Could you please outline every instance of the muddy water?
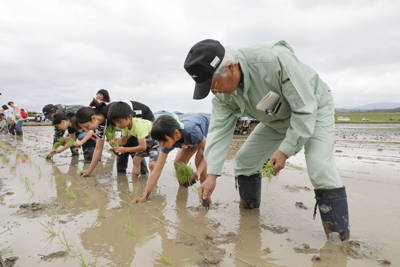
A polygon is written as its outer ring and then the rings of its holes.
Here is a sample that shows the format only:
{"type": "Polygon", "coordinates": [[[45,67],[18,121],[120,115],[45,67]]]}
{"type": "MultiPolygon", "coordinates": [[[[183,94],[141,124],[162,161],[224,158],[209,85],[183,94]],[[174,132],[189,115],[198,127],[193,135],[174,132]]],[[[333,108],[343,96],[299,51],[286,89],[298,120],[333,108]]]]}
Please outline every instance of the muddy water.
{"type": "Polygon", "coordinates": [[[171,153],[157,187],[153,191],[150,201],[142,204],[130,204],[128,198],[134,198],[135,192],[142,192],[146,183],[145,177],[132,181],[130,176],[131,162],[127,174],[116,174],[114,155],[105,150],[101,162],[90,178],[79,178],[77,170],[89,167],[83,161],[83,154],[73,158],[69,152],[56,155],[52,161],[44,159],[44,155],[51,146],[52,127],[25,127],[23,139],[1,134],[0,159],[0,232],[10,230],[0,235],[0,250],[10,246],[13,252],[5,256],[18,256],[15,266],[80,266],[77,257],[81,255],[84,261],[94,266],[95,259],[98,266],[163,266],[157,252],[170,259],[175,266],[361,266],[380,266],[389,260],[394,267],[400,265],[400,127],[392,125],[360,125],[338,124],[336,134],[336,162],[348,192],[352,241],[334,246],[326,242],[320,219],[313,220],[314,194],[308,177],[302,152],[288,160],[288,166],[270,182],[263,180],[262,205],[259,211],[239,210],[239,197],[234,185],[233,167],[235,154],[246,137],[235,136],[223,170],[212,198],[213,202],[209,211],[200,206],[194,192],[179,186],[172,176],[172,164],[175,154],[171,153]],[[45,232],[46,228],[40,222],[54,230],[56,237],[45,232]],[[124,225],[130,225],[137,237],[132,237],[124,225]]]}

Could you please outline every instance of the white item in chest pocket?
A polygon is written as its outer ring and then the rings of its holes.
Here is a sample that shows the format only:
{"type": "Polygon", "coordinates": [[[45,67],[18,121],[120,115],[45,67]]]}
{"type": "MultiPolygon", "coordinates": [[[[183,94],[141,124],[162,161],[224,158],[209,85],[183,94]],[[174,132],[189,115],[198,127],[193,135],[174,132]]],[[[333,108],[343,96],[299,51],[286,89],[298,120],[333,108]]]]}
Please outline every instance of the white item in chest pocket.
{"type": "Polygon", "coordinates": [[[273,113],[273,111],[278,103],[280,98],[280,95],[274,92],[270,91],[257,105],[256,108],[263,111],[267,114],[275,115],[273,113]]]}

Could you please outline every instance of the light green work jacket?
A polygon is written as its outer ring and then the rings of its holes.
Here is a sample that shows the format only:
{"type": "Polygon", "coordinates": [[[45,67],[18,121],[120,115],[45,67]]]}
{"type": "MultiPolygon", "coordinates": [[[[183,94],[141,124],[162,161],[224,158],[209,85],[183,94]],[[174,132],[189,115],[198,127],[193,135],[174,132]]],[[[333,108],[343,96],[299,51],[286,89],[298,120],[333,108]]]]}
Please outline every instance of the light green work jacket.
{"type": "Polygon", "coordinates": [[[230,95],[224,94],[216,94],[212,100],[212,110],[210,126],[205,151],[208,174],[221,175],[222,167],[229,148],[238,116],[247,116],[256,119],[279,132],[286,135],[279,147],[279,150],[289,156],[295,155],[313,134],[318,108],[333,100],[329,87],[322,81],[314,70],[297,59],[292,48],[284,41],[273,41],[239,49],[239,62],[243,77],[243,89],[239,87],[230,95]],[[256,106],[265,95],[272,91],[281,96],[275,110],[276,115],[268,115],[263,111],[256,109],[256,106]]]}

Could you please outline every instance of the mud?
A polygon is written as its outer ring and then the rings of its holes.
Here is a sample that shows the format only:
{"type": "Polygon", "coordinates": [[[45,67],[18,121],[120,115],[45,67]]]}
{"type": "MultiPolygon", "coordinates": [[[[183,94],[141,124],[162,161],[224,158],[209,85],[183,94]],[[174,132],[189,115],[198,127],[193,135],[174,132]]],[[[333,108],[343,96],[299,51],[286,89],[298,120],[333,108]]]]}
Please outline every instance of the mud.
{"type": "Polygon", "coordinates": [[[336,131],[335,157],[337,166],[347,190],[350,214],[351,240],[338,245],[327,243],[320,218],[312,219],[313,209],[315,202],[313,188],[309,181],[303,152],[289,159],[286,168],[270,182],[263,178],[261,208],[257,210],[243,210],[239,208],[239,195],[235,188],[233,168],[235,154],[246,140],[246,136],[234,136],[223,170],[223,175],[218,178],[209,211],[199,203],[198,197],[189,189],[179,185],[171,175],[174,155],[172,151],[157,185],[146,203],[130,204],[136,193],[141,195],[146,185],[147,177],[131,180],[132,162],[128,165],[127,174],[117,174],[115,164],[116,156],[106,149],[98,166],[91,177],[80,178],[77,172],[88,167],[83,160],[82,150],[78,157],[72,157],[69,151],[56,155],[51,162],[43,157],[51,147],[53,127],[25,127],[23,138],[0,134],[0,250],[9,247],[13,250],[1,258],[19,257],[14,266],[80,266],[77,259],[81,255],[87,265],[92,266],[97,258],[97,266],[163,266],[157,252],[171,259],[175,266],[286,266],[339,267],[400,266],[400,233],[399,226],[400,194],[400,127],[393,125],[365,125],[339,124],[336,131]],[[50,235],[39,222],[43,223],[54,230],[55,236],[50,235]],[[135,238],[128,231],[126,225],[130,225],[135,232],[135,238]],[[69,249],[60,240],[68,243],[69,249]]]}
{"type": "Polygon", "coordinates": [[[54,252],[47,255],[38,255],[42,257],[39,259],[46,261],[50,261],[54,259],[61,258],[62,258],[68,255],[66,251],[57,251],[59,252],[54,252]]]}

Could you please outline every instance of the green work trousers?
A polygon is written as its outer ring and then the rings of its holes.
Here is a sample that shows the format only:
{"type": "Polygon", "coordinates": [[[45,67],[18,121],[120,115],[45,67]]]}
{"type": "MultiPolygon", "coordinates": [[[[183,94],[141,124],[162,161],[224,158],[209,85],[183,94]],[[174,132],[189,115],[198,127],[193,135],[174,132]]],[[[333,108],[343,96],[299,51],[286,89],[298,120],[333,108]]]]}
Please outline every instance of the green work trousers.
{"type": "MultiPolygon", "coordinates": [[[[315,189],[321,189],[338,188],[343,186],[342,182],[336,167],[333,154],[334,146],[334,132],[335,128],[334,119],[334,103],[330,101],[323,106],[318,108],[314,132],[304,146],[305,156],[308,173],[312,184],[315,189]]],[[[259,125],[255,128],[239,151],[236,156],[235,173],[236,176],[241,175],[249,176],[259,172],[265,162],[270,159],[272,155],[278,148],[285,136],[263,123],[259,123],[259,125]]]]}

